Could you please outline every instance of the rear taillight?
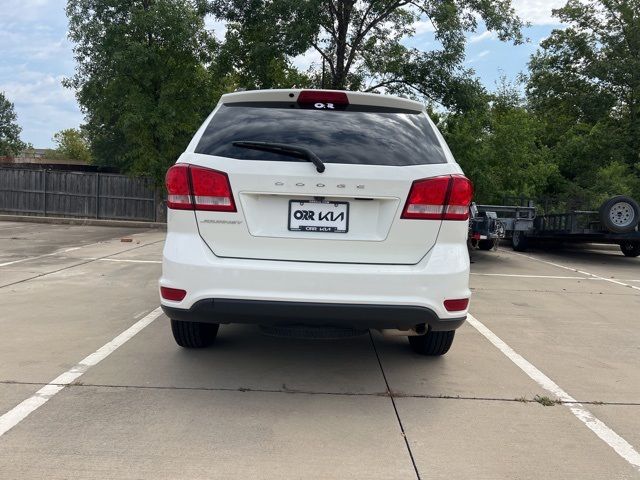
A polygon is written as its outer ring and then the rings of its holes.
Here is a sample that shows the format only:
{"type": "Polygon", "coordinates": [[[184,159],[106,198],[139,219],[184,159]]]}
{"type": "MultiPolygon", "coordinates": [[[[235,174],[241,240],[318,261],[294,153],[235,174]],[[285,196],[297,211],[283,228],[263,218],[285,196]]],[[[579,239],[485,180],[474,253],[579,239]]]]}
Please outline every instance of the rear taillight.
{"type": "Polygon", "coordinates": [[[221,211],[228,211],[235,212],[236,210],[228,178],[225,173],[197,166],[190,166],[191,181],[193,200],[196,210],[221,211]]]}
{"type": "Polygon", "coordinates": [[[302,90],[298,97],[297,102],[301,104],[308,104],[321,103],[337,105],[348,105],[349,101],[346,93],[342,92],[319,90],[302,90]]]}
{"type": "Polygon", "coordinates": [[[451,177],[449,176],[445,176],[427,179],[414,181],[409,194],[402,218],[413,219],[426,219],[441,220],[445,205],[451,177]]]}
{"type": "Polygon", "coordinates": [[[410,190],[404,210],[401,218],[406,219],[441,220],[467,220],[469,216],[468,208],[473,196],[473,188],[471,183],[466,177],[459,175],[449,175],[414,181],[410,190]]]}
{"type": "Polygon", "coordinates": [[[470,180],[463,176],[455,175],[451,177],[451,183],[450,192],[444,215],[444,220],[467,220],[469,217],[469,206],[473,197],[473,186],[470,180]]]}
{"type": "Polygon", "coordinates": [[[184,164],[178,164],[171,167],[166,173],[166,185],[168,193],[167,203],[168,208],[184,210],[199,210],[235,212],[236,208],[227,175],[223,172],[197,166],[184,164]]]}
{"type": "Polygon", "coordinates": [[[165,182],[168,194],[167,199],[167,208],[185,210],[193,210],[190,188],[189,175],[189,166],[185,164],[178,164],[171,167],[166,173],[165,182]]]}

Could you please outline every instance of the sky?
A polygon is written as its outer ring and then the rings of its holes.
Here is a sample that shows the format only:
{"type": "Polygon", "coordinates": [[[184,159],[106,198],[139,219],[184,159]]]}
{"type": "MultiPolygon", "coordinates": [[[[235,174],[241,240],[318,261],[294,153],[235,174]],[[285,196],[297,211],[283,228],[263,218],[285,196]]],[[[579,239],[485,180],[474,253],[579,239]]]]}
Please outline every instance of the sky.
{"type": "MultiPolygon", "coordinates": [[[[22,140],[30,143],[37,148],[48,148],[53,146],[52,137],[58,131],[79,126],[84,121],[73,91],[63,87],[60,81],[74,73],[73,45],[67,38],[68,25],[64,10],[65,0],[0,0],[0,89],[15,106],[22,132],[22,140]]],[[[501,76],[513,81],[520,72],[526,72],[529,56],[536,51],[541,40],[547,37],[553,29],[561,27],[550,11],[565,4],[564,0],[513,0],[514,7],[522,19],[532,25],[524,31],[530,42],[519,46],[501,42],[492,34],[482,29],[468,35],[466,66],[473,68],[488,89],[492,90],[501,76]]],[[[428,49],[434,38],[427,22],[416,25],[416,35],[406,42],[408,46],[428,49]]],[[[304,68],[317,59],[311,51],[294,60],[296,65],[304,68]]],[[[224,26],[212,20],[206,24],[219,36],[223,36],[224,26]]]]}

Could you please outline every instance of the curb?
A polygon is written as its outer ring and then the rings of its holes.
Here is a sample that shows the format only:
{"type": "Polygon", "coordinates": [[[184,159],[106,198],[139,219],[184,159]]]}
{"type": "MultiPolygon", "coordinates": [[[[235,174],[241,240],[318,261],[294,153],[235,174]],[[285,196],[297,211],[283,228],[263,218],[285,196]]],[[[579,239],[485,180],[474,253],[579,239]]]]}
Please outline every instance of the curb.
{"type": "Polygon", "coordinates": [[[166,230],[166,223],[158,222],[133,221],[121,220],[110,220],[102,219],[80,218],[53,217],[14,215],[8,215],[0,214],[0,222],[4,221],[19,222],[68,225],[87,226],[102,226],[119,227],[142,228],[166,230]]]}

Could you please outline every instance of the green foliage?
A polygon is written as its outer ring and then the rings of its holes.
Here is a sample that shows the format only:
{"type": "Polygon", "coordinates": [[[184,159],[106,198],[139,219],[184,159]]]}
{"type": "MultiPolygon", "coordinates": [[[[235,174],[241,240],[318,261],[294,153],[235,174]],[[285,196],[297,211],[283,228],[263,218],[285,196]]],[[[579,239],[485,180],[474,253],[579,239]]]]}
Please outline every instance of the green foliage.
{"type": "Polygon", "coordinates": [[[20,140],[21,127],[17,123],[17,116],[14,109],[14,105],[8,100],[3,92],[0,92],[0,156],[15,156],[24,150],[28,145],[20,140]]]}
{"type": "Polygon", "coordinates": [[[213,13],[229,22],[226,46],[231,52],[233,70],[243,82],[248,80],[248,86],[277,86],[308,85],[338,89],[381,91],[431,100],[458,110],[468,108],[481,89],[472,72],[464,67],[466,32],[475,31],[480,20],[502,40],[522,41],[521,29],[522,24],[513,11],[510,0],[482,2],[463,0],[369,0],[365,1],[347,0],[211,0],[213,13]],[[416,21],[430,21],[441,48],[429,51],[406,47],[400,42],[414,34],[416,21]],[[313,48],[323,59],[322,65],[312,65],[306,76],[296,76],[290,59],[313,48]],[[275,80],[273,66],[285,74],[275,80]]]}
{"type": "Polygon", "coordinates": [[[483,107],[461,113],[445,115],[441,122],[443,133],[455,157],[474,184],[476,201],[480,203],[502,203],[507,196],[524,196],[532,198],[544,193],[557,174],[557,168],[550,160],[547,148],[538,143],[541,126],[540,120],[524,106],[516,86],[508,85],[504,81],[495,94],[486,96],[483,107]]]}
{"type": "Polygon", "coordinates": [[[220,47],[216,73],[219,77],[230,79],[239,87],[249,89],[290,88],[294,86],[302,87],[311,85],[309,77],[295,68],[290,61],[292,57],[304,52],[304,44],[299,40],[312,33],[313,23],[308,19],[313,18],[310,3],[300,3],[296,0],[271,1],[266,9],[260,2],[250,1],[233,11],[225,2],[213,1],[211,7],[216,15],[227,20],[227,30],[224,43],[220,47]],[[286,37],[280,35],[283,28],[276,19],[287,18],[286,30],[295,33],[286,37]],[[267,9],[269,17],[264,16],[267,9]]]}
{"type": "Polygon", "coordinates": [[[640,77],[640,1],[591,0],[587,1],[569,0],[563,8],[553,11],[568,28],[553,31],[550,37],[541,43],[541,48],[531,59],[527,95],[531,107],[542,120],[544,125],[540,141],[549,147],[552,160],[558,167],[563,179],[556,187],[556,193],[583,199],[582,203],[594,207],[603,197],[623,193],[640,197],[640,77]]]}
{"type": "MultiPolygon", "coordinates": [[[[167,167],[173,163],[222,93],[237,89],[315,87],[381,92],[404,95],[444,107],[430,112],[441,128],[457,160],[475,183],[477,201],[485,203],[502,202],[506,196],[558,196],[575,199],[581,208],[595,207],[603,198],[621,193],[640,197],[640,19],[640,0],[571,0],[555,13],[568,28],[555,30],[531,59],[524,100],[519,85],[502,84],[490,95],[464,65],[466,33],[475,31],[481,21],[503,41],[522,42],[522,23],[513,12],[511,1],[427,0],[68,0],[67,9],[77,65],[76,74],[64,83],[74,89],[87,121],[83,129],[57,133],[58,151],[74,158],[91,158],[95,164],[115,166],[131,174],[152,175],[159,183],[167,167]],[[402,44],[415,33],[416,21],[432,24],[437,45],[430,49],[409,48],[402,44]],[[228,24],[225,41],[220,43],[205,29],[204,16],[211,13],[228,24]],[[303,73],[294,67],[292,59],[311,50],[324,59],[303,73]]],[[[12,104],[0,93],[0,154],[23,150],[12,104]]]]}
{"type": "Polygon", "coordinates": [[[595,173],[595,177],[592,189],[596,196],[595,203],[600,204],[606,199],[616,195],[629,195],[633,196],[640,191],[640,177],[637,170],[633,171],[632,167],[625,163],[618,161],[613,161],[607,165],[599,168],[595,173]]]}
{"type": "Polygon", "coordinates": [[[79,129],[75,129],[71,128],[62,130],[56,133],[53,138],[56,148],[53,152],[54,156],[63,159],[80,161],[86,163],[91,163],[91,154],[89,141],[85,132],[79,129]]]}
{"type": "Polygon", "coordinates": [[[556,30],[541,45],[541,49],[532,57],[526,91],[526,101],[520,98],[518,86],[510,86],[503,82],[494,95],[478,97],[474,107],[463,112],[446,114],[440,121],[443,132],[460,164],[475,183],[477,201],[484,203],[503,202],[505,197],[511,196],[535,198],[550,197],[550,206],[560,210],[595,208],[606,198],[619,194],[640,197],[640,74],[640,5],[640,1],[616,2],[609,0],[570,1],[555,13],[568,28],[556,30]]]}
{"type": "Polygon", "coordinates": [[[85,129],[95,164],[115,166],[130,174],[151,175],[160,183],[167,168],[182,152],[196,129],[213,107],[223,87],[214,81],[209,69],[213,69],[212,58],[219,47],[204,25],[205,9],[200,1],[192,0],[68,0],[67,11],[70,25],[69,36],[75,42],[74,53],[77,64],[75,75],[64,83],[74,89],[86,119],[85,129]]]}

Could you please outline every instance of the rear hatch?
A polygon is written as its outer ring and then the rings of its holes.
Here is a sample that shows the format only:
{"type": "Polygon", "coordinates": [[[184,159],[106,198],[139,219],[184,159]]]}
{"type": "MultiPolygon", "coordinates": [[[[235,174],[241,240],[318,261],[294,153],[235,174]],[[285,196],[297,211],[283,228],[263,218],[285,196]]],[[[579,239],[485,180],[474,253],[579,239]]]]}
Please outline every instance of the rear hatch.
{"type": "Polygon", "coordinates": [[[386,264],[416,264],[436,242],[442,218],[424,221],[402,217],[413,181],[460,172],[456,164],[447,162],[447,157],[433,125],[418,103],[402,99],[353,93],[290,90],[225,95],[198,141],[194,152],[184,154],[180,161],[224,172],[227,176],[236,211],[195,210],[200,236],[216,255],[222,257],[299,261],[386,264]],[[324,172],[305,155],[272,149],[274,143],[309,150],[323,163],[324,172]],[[265,142],[256,147],[245,142],[265,142]]]}

